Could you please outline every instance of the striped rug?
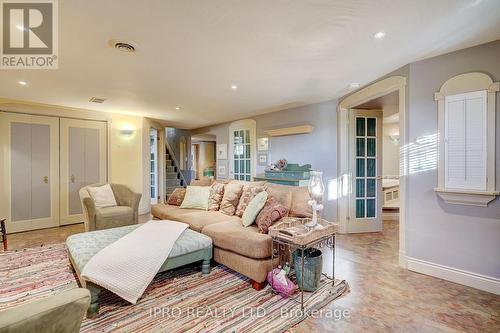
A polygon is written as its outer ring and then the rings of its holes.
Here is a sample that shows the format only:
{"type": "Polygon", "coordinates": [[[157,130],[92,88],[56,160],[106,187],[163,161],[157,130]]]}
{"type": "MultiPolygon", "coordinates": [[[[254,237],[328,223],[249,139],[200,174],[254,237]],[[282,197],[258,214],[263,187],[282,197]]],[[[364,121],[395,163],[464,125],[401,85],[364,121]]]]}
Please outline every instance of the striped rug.
{"type": "MultiPolygon", "coordinates": [[[[283,332],[305,319],[307,314],[300,311],[300,307],[293,299],[285,299],[271,292],[269,286],[258,292],[250,287],[248,279],[224,266],[220,265],[214,267],[209,275],[202,275],[195,266],[158,274],[136,305],[132,305],[109,292],[103,292],[100,301],[100,312],[97,318],[84,320],[80,332],[250,332],[283,332]]],[[[69,264],[64,243],[57,245],[0,253],[0,311],[22,303],[42,298],[55,293],[78,286],[77,279],[69,264]]],[[[306,311],[318,310],[349,291],[348,283],[336,279],[335,287],[325,279],[322,283],[319,291],[311,295],[306,293],[306,311]]]]}

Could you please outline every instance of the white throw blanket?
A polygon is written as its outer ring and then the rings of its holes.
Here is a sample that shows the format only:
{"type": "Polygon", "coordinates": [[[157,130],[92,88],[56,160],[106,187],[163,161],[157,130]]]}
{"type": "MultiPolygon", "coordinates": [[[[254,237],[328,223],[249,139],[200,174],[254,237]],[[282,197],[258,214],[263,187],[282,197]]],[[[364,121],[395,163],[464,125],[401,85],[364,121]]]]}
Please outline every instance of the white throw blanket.
{"type": "Polygon", "coordinates": [[[84,268],[81,274],[83,278],[111,291],[131,303],[136,303],[168,257],[176,241],[188,226],[187,224],[173,221],[149,221],[103,249],[91,258],[84,268]]]}

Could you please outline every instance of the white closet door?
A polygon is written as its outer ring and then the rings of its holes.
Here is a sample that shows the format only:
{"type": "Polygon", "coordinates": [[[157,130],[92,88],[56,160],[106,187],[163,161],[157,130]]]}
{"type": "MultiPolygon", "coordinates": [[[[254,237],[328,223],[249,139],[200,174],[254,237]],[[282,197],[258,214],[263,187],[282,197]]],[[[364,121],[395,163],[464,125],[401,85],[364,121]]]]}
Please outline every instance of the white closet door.
{"type": "Polygon", "coordinates": [[[106,136],[106,123],[98,121],[78,120],[61,118],[61,142],[60,146],[61,166],[61,188],[60,192],[61,208],[61,218],[60,223],[63,225],[68,224],[79,223],[83,221],[82,208],[79,196],[79,190],[86,185],[97,183],[103,183],[107,181],[106,136]]]}
{"type": "Polygon", "coordinates": [[[58,152],[59,138],[59,118],[9,113],[0,113],[0,144],[3,150],[0,159],[0,176],[3,184],[0,194],[0,209],[1,215],[7,217],[7,231],[10,233],[58,226],[59,222],[59,156],[58,152]]]}

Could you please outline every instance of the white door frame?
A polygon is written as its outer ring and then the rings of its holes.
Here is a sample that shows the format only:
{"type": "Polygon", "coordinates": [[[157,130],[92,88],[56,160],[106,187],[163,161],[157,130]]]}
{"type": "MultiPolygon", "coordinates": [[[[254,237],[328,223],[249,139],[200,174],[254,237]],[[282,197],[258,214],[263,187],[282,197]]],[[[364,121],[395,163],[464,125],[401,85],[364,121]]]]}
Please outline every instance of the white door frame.
{"type": "Polygon", "coordinates": [[[338,181],[337,220],[340,225],[340,232],[347,233],[347,225],[350,218],[350,194],[353,190],[352,181],[354,172],[350,157],[350,149],[349,145],[352,133],[349,132],[349,110],[361,104],[398,90],[399,100],[399,119],[400,141],[400,205],[399,234],[399,265],[406,268],[405,231],[405,226],[407,218],[407,212],[406,203],[408,199],[408,155],[405,150],[409,143],[408,132],[408,116],[406,108],[406,78],[402,76],[391,76],[367,86],[356,92],[350,95],[340,102],[337,107],[337,143],[338,147],[337,165],[338,181]]]}
{"type": "Polygon", "coordinates": [[[250,135],[251,157],[251,175],[252,181],[256,174],[257,163],[256,152],[256,121],[252,119],[246,119],[242,120],[236,121],[229,125],[229,147],[228,152],[229,156],[228,160],[230,161],[229,170],[230,170],[228,179],[234,177],[234,156],[233,152],[234,146],[234,131],[239,130],[249,130],[250,135]]]}

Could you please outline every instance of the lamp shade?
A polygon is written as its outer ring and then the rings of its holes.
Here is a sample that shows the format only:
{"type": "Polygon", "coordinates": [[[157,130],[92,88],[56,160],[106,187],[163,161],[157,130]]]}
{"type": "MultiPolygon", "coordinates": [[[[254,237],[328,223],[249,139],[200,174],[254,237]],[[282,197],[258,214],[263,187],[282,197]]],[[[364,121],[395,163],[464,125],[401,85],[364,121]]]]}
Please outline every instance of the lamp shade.
{"type": "Polygon", "coordinates": [[[309,192],[311,199],[315,200],[318,203],[322,201],[322,199],[324,192],[324,185],[322,179],[322,172],[316,171],[311,171],[310,173],[310,177],[308,187],[309,192]]]}

